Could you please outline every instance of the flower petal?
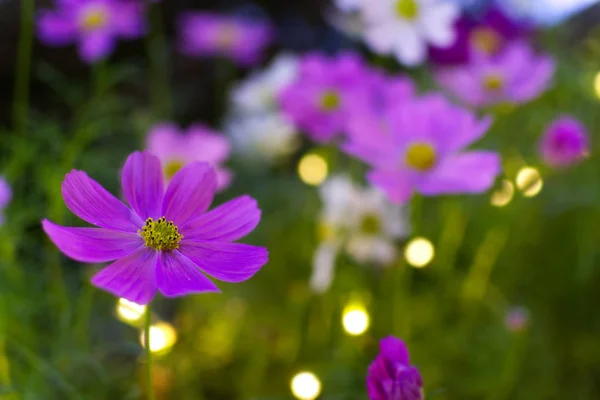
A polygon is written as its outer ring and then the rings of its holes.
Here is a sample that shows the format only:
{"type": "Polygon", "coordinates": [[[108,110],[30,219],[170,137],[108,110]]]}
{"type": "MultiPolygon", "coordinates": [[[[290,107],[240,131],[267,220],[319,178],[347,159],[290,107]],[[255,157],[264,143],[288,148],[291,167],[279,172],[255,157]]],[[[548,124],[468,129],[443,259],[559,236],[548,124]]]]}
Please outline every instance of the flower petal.
{"type": "Polygon", "coordinates": [[[157,275],[158,287],[162,294],[167,297],[173,297],[180,296],[192,293],[221,292],[214,283],[204,275],[198,267],[193,262],[178,251],[171,252],[162,252],[160,256],[160,264],[157,270],[157,275]]]}
{"type": "Polygon", "coordinates": [[[397,204],[402,204],[407,202],[411,198],[413,193],[412,180],[410,176],[405,171],[399,170],[385,171],[387,170],[371,170],[367,176],[367,180],[375,186],[382,190],[386,195],[390,202],[397,204]]]}
{"type": "Polygon", "coordinates": [[[175,174],[168,187],[163,200],[163,211],[162,215],[166,216],[168,220],[174,221],[175,225],[180,226],[189,220],[199,216],[208,209],[212,201],[216,188],[217,182],[215,173],[208,163],[202,162],[195,162],[189,164],[185,167],[175,174]]]}
{"type": "Polygon", "coordinates": [[[219,241],[187,241],[184,239],[180,245],[180,251],[193,262],[208,274],[217,279],[227,282],[240,282],[248,279],[254,275],[268,260],[268,252],[265,248],[244,244],[219,241]]]}
{"type": "Polygon", "coordinates": [[[163,180],[163,175],[160,162],[158,158],[149,152],[135,152],[128,157],[122,173],[122,186],[124,194],[129,204],[144,221],[148,218],[160,218],[161,209],[164,191],[163,180]]]}
{"type": "Polygon", "coordinates": [[[78,48],[79,54],[82,60],[89,63],[93,63],[109,56],[115,48],[115,39],[106,32],[99,33],[86,35],[81,38],[78,48]]]}
{"type": "Polygon", "coordinates": [[[405,365],[409,365],[409,353],[405,343],[401,340],[393,336],[389,336],[380,340],[380,349],[381,353],[386,359],[400,363],[405,365]]]}
{"type": "Polygon", "coordinates": [[[116,230],[132,232],[136,232],[143,224],[142,220],[123,203],[107,191],[99,184],[82,171],[74,170],[67,174],[62,184],[62,192],[65,203],[70,210],[76,215],[87,222],[100,227],[116,230]]]}
{"type": "Polygon", "coordinates": [[[131,253],[144,244],[142,238],[138,235],[134,233],[95,228],[82,228],[64,227],[53,223],[47,220],[42,220],[42,227],[53,243],[67,256],[81,262],[91,262],[91,263],[111,261],[125,256],[131,253]]]}
{"type": "Polygon", "coordinates": [[[417,188],[422,194],[428,195],[467,193],[480,193],[490,188],[501,171],[501,162],[498,153],[483,151],[472,151],[448,157],[430,174],[421,178],[415,183],[417,188]]]}
{"type": "Polygon", "coordinates": [[[189,240],[210,240],[233,241],[238,240],[252,231],[257,225],[260,220],[261,212],[258,208],[256,200],[248,196],[242,196],[225,203],[218,207],[190,221],[181,227],[180,231],[185,238],[189,240]]]}
{"type": "Polygon", "coordinates": [[[48,45],[55,46],[60,46],[70,44],[75,38],[77,34],[76,26],[70,18],[62,13],[46,10],[42,10],[39,15],[37,24],[38,32],[38,36],[42,42],[48,45]]]}
{"type": "Polygon", "coordinates": [[[147,304],[153,299],[156,293],[157,287],[156,271],[157,265],[158,252],[151,250],[146,247],[141,247],[140,249],[120,259],[98,272],[92,279],[92,284],[117,296],[142,305],[147,304]]]}

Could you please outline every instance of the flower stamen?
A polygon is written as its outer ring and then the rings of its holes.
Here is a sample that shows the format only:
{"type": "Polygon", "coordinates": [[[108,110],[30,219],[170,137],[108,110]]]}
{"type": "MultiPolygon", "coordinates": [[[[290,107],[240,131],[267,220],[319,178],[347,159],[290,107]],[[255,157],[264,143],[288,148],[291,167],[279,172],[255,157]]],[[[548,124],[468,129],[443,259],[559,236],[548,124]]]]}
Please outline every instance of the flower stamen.
{"type": "Polygon", "coordinates": [[[320,103],[322,108],[327,111],[335,111],[340,107],[341,101],[339,94],[332,90],[328,90],[322,94],[320,103]]]}
{"type": "Polygon", "coordinates": [[[398,0],[396,3],[396,11],[399,16],[404,19],[409,20],[415,20],[419,13],[419,5],[416,0],[398,0]]]}
{"type": "Polygon", "coordinates": [[[491,28],[481,28],[477,28],[473,30],[470,36],[470,40],[473,47],[479,51],[485,54],[496,54],[502,45],[502,37],[491,28]]]}
{"type": "Polygon", "coordinates": [[[434,148],[430,144],[426,143],[414,143],[408,147],[408,149],[405,154],[405,163],[410,167],[420,172],[428,171],[435,166],[437,160],[437,156],[434,148]]]}
{"type": "Polygon", "coordinates": [[[83,30],[88,31],[94,31],[102,28],[107,25],[108,21],[108,13],[104,9],[95,8],[85,12],[81,19],[81,26],[83,30]]]}
{"type": "Polygon", "coordinates": [[[488,75],[484,77],[483,84],[486,89],[493,92],[501,90],[504,86],[504,81],[503,77],[499,74],[495,73],[491,74],[488,74],[488,75]]]}
{"type": "Polygon", "coordinates": [[[138,232],[144,240],[146,246],[159,251],[164,251],[173,250],[179,248],[179,243],[183,236],[178,231],[178,227],[174,225],[173,221],[166,221],[166,217],[162,217],[155,221],[152,217],[147,219],[144,226],[138,232]]]}
{"type": "Polygon", "coordinates": [[[163,169],[164,174],[167,180],[168,180],[172,179],[175,174],[184,167],[184,162],[183,162],[179,160],[169,160],[165,165],[163,169]]]}

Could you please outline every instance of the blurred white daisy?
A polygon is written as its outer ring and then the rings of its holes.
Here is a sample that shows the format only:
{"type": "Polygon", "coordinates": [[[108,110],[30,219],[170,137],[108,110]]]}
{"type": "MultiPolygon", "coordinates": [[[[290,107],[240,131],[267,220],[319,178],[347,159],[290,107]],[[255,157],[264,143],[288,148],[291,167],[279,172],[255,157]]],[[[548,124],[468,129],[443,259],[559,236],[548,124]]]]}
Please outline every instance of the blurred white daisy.
{"type": "Polygon", "coordinates": [[[278,93],[296,78],[298,62],[296,56],[284,53],[276,58],[266,69],[253,73],[244,81],[234,86],[230,93],[231,110],[224,122],[224,130],[232,140],[234,151],[246,160],[256,164],[272,163],[283,157],[292,153],[297,149],[299,142],[298,134],[294,126],[279,109],[277,99],[278,93]]]}
{"type": "Polygon", "coordinates": [[[347,176],[333,176],[320,187],[320,194],[323,204],[319,225],[321,242],[315,253],[313,260],[313,271],[310,281],[310,286],[315,292],[322,293],[328,290],[333,279],[335,260],[338,253],[343,250],[360,263],[371,263],[382,266],[386,266],[394,262],[397,256],[397,248],[396,239],[408,236],[408,225],[405,207],[389,203],[383,194],[372,188],[363,188],[356,186],[347,176]]]}
{"type": "Polygon", "coordinates": [[[460,14],[460,6],[449,0],[371,0],[361,3],[361,11],[365,24],[364,39],[374,52],[381,54],[392,54],[403,64],[411,66],[420,64],[426,60],[428,44],[440,47],[450,46],[455,40],[454,24],[460,14]]]}

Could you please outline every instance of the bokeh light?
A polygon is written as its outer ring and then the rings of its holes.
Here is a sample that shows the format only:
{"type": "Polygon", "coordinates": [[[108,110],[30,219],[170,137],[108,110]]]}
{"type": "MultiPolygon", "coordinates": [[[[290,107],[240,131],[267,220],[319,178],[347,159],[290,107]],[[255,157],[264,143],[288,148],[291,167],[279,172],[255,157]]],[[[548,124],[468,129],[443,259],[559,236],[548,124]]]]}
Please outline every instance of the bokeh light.
{"type": "Polygon", "coordinates": [[[514,195],[514,191],[515,191],[513,183],[506,179],[502,181],[501,187],[494,191],[491,197],[490,202],[493,206],[499,207],[503,207],[510,203],[514,195]]]}
{"type": "Polygon", "coordinates": [[[307,154],[301,158],[298,167],[298,173],[300,178],[304,183],[315,186],[320,184],[327,178],[328,170],[328,166],[326,160],[318,154],[307,154]]]}
{"type": "Polygon", "coordinates": [[[117,316],[121,321],[131,323],[135,323],[139,321],[143,316],[146,310],[146,306],[135,303],[123,298],[120,298],[116,306],[116,310],[117,316]]]}
{"type": "Polygon", "coordinates": [[[354,303],[347,306],[344,309],[342,317],[342,324],[346,332],[350,335],[356,336],[361,335],[366,332],[370,324],[370,320],[369,315],[363,305],[354,303]]]}
{"type": "Polygon", "coordinates": [[[422,237],[418,237],[411,240],[406,246],[404,254],[406,260],[411,266],[415,267],[420,268],[424,267],[431,262],[434,256],[435,250],[433,244],[427,239],[422,237]]]}
{"type": "Polygon", "coordinates": [[[594,82],[594,87],[595,93],[598,98],[600,98],[600,71],[595,75],[594,82]]]}
{"type": "MultiPolygon", "coordinates": [[[[154,353],[167,353],[177,341],[177,334],[174,328],[171,324],[164,322],[159,322],[150,326],[150,350],[154,353]]],[[[140,337],[140,342],[144,348],[145,346],[145,334],[142,330],[140,337]]]]}
{"type": "Polygon", "coordinates": [[[518,188],[522,191],[525,197],[533,197],[540,193],[542,189],[543,185],[543,181],[540,174],[538,170],[532,167],[524,167],[517,173],[516,180],[516,184],[518,188]]]}
{"type": "Polygon", "coordinates": [[[300,372],[293,377],[291,383],[291,390],[293,394],[297,399],[304,400],[312,400],[316,399],[319,395],[321,391],[321,383],[316,375],[311,372],[300,372]]]}

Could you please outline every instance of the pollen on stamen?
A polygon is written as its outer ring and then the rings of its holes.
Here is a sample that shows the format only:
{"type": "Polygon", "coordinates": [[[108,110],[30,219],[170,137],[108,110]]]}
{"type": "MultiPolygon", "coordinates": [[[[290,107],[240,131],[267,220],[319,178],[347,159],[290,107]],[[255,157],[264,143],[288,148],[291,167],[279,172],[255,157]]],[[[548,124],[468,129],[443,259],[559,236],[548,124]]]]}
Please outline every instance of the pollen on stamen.
{"type": "Polygon", "coordinates": [[[162,217],[155,221],[152,217],[147,219],[144,226],[138,232],[144,240],[146,246],[159,251],[166,251],[179,248],[179,243],[183,236],[178,231],[178,227],[171,221],[167,221],[165,217],[162,217]]]}

